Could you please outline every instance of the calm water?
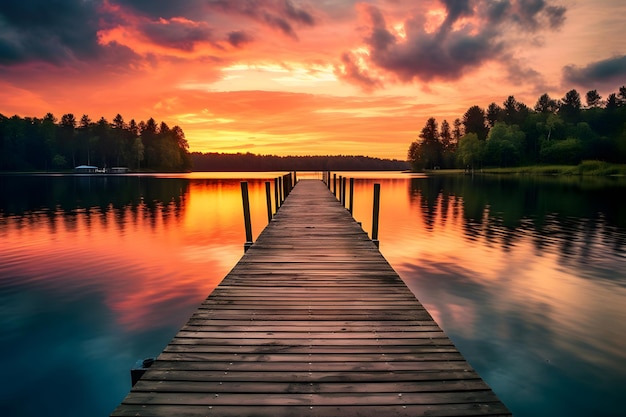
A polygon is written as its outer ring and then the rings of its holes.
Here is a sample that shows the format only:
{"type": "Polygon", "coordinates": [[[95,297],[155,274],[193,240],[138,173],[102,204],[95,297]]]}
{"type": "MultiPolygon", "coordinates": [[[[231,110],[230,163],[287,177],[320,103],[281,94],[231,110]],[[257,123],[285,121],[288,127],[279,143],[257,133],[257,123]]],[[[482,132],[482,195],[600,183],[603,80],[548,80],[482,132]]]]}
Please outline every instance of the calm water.
{"type": "MultiPolygon", "coordinates": [[[[626,191],[626,180],[600,179],[511,178],[452,176],[428,178],[386,173],[356,173],[355,191],[355,218],[371,231],[372,182],[381,182],[381,251],[468,359],[516,416],[623,416],[622,400],[626,382],[626,210],[618,203],[626,191]]],[[[140,358],[157,355],[201,302],[242,256],[244,240],[239,177],[249,178],[251,196],[253,231],[256,237],[267,223],[264,195],[264,178],[274,178],[278,173],[217,175],[200,173],[176,176],[0,176],[0,369],[2,373],[0,416],[47,416],[107,416],[130,390],[129,368],[140,358]]]]}

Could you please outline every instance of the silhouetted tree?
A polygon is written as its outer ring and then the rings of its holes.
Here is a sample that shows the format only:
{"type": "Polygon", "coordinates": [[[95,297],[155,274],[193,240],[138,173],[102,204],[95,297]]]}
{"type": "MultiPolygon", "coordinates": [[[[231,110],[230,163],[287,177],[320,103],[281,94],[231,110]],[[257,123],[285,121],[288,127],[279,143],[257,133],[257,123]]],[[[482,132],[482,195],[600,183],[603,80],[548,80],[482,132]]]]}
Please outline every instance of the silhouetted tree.
{"type": "Polygon", "coordinates": [[[489,129],[486,123],[486,119],[484,110],[478,106],[474,105],[469,108],[466,112],[463,117],[463,122],[465,133],[476,133],[479,140],[485,140],[487,136],[489,129]]]}
{"type": "Polygon", "coordinates": [[[456,142],[453,137],[449,124],[447,120],[443,120],[441,124],[439,137],[441,145],[442,152],[441,161],[442,167],[447,168],[454,168],[454,154],[456,150],[456,142]]]}
{"type": "Polygon", "coordinates": [[[621,86],[617,95],[617,102],[619,107],[626,106],[626,86],[621,86]]]}
{"type": "Polygon", "coordinates": [[[503,109],[499,105],[493,102],[487,108],[486,116],[489,127],[493,127],[497,121],[503,121],[503,109]]]}
{"type": "MultiPolygon", "coordinates": [[[[482,164],[497,165],[544,163],[577,163],[584,159],[597,159],[612,162],[626,163],[626,86],[622,86],[617,93],[609,94],[605,104],[596,90],[589,91],[586,95],[587,106],[583,108],[580,96],[575,89],[569,90],[561,100],[554,100],[546,93],[541,95],[532,110],[510,95],[503,103],[503,108],[492,102],[488,107],[486,113],[477,105],[470,107],[463,116],[464,135],[461,137],[461,122],[457,120],[450,136],[458,138],[454,158],[459,166],[482,164]],[[486,138],[489,143],[479,146],[486,138]]],[[[411,145],[412,155],[423,155],[420,141],[411,145]]],[[[443,124],[440,139],[441,143],[448,141],[443,124]]]]}
{"type": "MultiPolygon", "coordinates": [[[[133,119],[127,126],[121,115],[117,115],[110,125],[103,116],[96,124],[85,114],[78,120],[70,113],[64,114],[58,124],[55,116],[48,112],[42,119],[15,116],[8,118],[0,114],[0,170],[64,169],[87,163],[109,167],[113,165],[126,166],[138,168],[144,160],[145,147],[139,134],[140,129],[133,119]]],[[[152,163],[140,166],[154,170],[182,171],[191,169],[191,160],[188,150],[189,146],[182,130],[178,125],[171,130],[164,121],[159,126],[153,118],[142,124],[142,133],[152,146],[152,163]]]]}
{"type": "Polygon", "coordinates": [[[602,105],[602,99],[600,95],[598,94],[597,90],[591,90],[586,93],[586,103],[588,108],[592,108],[599,107],[602,105]]]}
{"type": "Polygon", "coordinates": [[[608,97],[606,102],[605,105],[605,109],[611,111],[616,110],[619,106],[619,104],[616,93],[611,93],[608,97]]]}
{"type": "Polygon", "coordinates": [[[535,105],[534,110],[540,113],[556,113],[559,108],[559,102],[553,99],[546,93],[540,96],[535,105]]]}
{"type": "Polygon", "coordinates": [[[71,155],[72,166],[76,166],[76,153],[77,149],[76,138],[76,131],[77,122],[73,114],[69,113],[65,114],[61,117],[60,126],[61,130],[60,135],[62,149],[66,155],[71,155]]]}
{"type": "Polygon", "coordinates": [[[115,129],[122,130],[126,128],[125,123],[123,117],[118,113],[113,120],[112,125],[113,128],[115,129]]]}
{"type": "Polygon", "coordinates": [[[573,122],[579,118],[581,107],[581,99],[579,93],[575,89],[571,89],[573,90],[568,91],[561,101],[561,105],[559,109],[559,113],[566,122],[573,122]]]}
{"type": "Polygon", "coordinates": [[[429,118],[419,134],[420,139],[414,142],[409,149],[409,158],[414,170],[432,169],[441,165],[441,158],[443,151],[443,147],[440,140],[438,126],[435,118],[429,118]]]}
{"type": "Polygon", "coordinates": [[[462,123],[460,119],[456,118],[454,121],[452,134],[454,142],[454,143],[458,145],[459,141],[463,134],[462,127],[462,123]]]}

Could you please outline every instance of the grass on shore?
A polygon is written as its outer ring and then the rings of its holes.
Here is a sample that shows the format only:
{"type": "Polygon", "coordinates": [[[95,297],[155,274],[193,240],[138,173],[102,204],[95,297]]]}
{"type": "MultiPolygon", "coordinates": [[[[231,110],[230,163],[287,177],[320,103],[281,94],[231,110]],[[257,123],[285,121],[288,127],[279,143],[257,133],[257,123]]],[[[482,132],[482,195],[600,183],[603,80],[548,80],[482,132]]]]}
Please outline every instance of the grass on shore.
{"type": "MultiPolygon", "coordinates": [[[[584,161],[578,165],[540,165],[500,168],[485,168],[481,170],[476,170],[475,173],[498,174],[516,174],[539,175],[567,175],[598,176],[626,176],[626,164],[615,164],[599,161],[584,161]]],[[[427,172],[430,174],[439,173],[461,173],[465,171],[461,170],[436,170],[427,172]]]]}

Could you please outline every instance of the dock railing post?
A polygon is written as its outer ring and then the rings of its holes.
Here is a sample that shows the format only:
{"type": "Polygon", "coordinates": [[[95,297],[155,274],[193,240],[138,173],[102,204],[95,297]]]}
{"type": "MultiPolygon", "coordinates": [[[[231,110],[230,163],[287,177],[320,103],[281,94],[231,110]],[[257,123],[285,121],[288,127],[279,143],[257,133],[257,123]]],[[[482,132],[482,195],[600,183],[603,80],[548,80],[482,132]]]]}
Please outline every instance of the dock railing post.
{"type": "Polygon", "coordinates": [[[327,171],[327,175],[326,177],[327,181],[326,183],[329,190],[331,189],[330,178],[331,171],[327,171]]]}
{"type": "Polygon", "coordinates": [[[244,181],[241,184],[243,207],[244,218],[246,237],[246,241],[244,245],[244,253],[253,245],[252,238],[252,234],[251,221],[249,200],[248,187],[248,182],[244,181]]]}
{"type": "Polygon", "coordinates": [[[279,183],[278,178],[274,178],[274,190],[275,202],[276,214],[278,210],[280,205],[279,198],[279,183]]]}
{"type": "Polygon", "coordinates": [[[373,213],[372,226],[372,240],[375,245],[379,248],[378,231],[379,214],[380,196],[380,184],[375,182],[374,187],[373,213]]]}
{"type": "Polygon", "coordinates": [[[354,178],[350,178],[350,189],[349,206],[349,210],[350,214],[353,214],[354,193],[354,178]]]}
{"type": "Polygon", "coordinates": [[[271,222],[272,218],[272,212],[271,191],[271,186],[269,181],[265,182],[266,197],[267,209],[268,219],[268,223],[271,222]]]}
{"type": "Polygon", "coordinates": [[[337,186],[337,174],[335,173],[333,173],[333,193],[336,198],[337,196],[336,188],[337,186]]]}
{"type": "Polygon", "coordinates": [[[338,186],[339,188],[337,198],[341,204],[342,188],[342,181],[343,177],[340,175],[338,178],[338,186]]]}
{"type": "Polygon", "coordinates": [[[342,190],[341,203],[344,208],[345,208],[346,204],[346,182],[347,178],[344,176],[342,180],[342,190]]]}
{"type": "Polygon", "coordinates": [[[283,177],[285,194],[284,196],[285,200],[289,194],[291,190],[291,173],[287,174],[286,173],[283,177]]]}

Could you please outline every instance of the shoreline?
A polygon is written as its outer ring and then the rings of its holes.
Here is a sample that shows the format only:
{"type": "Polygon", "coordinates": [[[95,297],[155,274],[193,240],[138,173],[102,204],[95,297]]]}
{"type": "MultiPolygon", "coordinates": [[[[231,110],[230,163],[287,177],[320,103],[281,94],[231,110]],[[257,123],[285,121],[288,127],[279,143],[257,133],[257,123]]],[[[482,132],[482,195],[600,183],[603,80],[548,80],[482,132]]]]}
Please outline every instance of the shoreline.
{"type": "Polygon", "coordinates": [[[476,169],[472,172],[467,172],[463,169],[425,170],[423,173],[430,175],[458,174],[479,175],[489,174],[508,175],[563,176],[592,176],[621,177],[626,176],[626,164],[616,164],[599,161],[584,161],[578,165],[536,165],[501,168],[490,168],[476,169]]]}

